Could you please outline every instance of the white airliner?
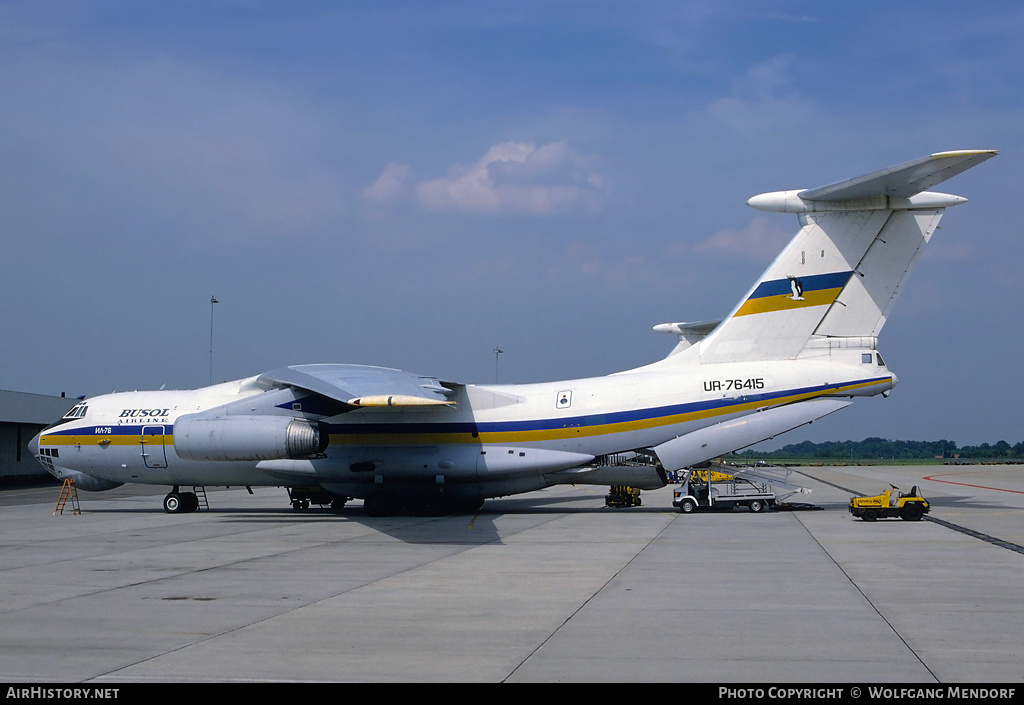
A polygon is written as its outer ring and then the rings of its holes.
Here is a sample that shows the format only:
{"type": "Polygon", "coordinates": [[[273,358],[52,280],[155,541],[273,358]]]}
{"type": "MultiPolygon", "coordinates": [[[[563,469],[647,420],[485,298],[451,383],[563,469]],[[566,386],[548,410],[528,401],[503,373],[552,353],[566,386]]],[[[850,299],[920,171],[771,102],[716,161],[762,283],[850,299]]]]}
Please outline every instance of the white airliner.
{"type": "Polygon", "coordinates": [[[194,488],[206,486],[280,486],[318,492],[339,506],[358,497],[369,515],[478,509],[484,500],[565,483],[659,488],[666,484],[666,474],[753,444],[838,411],[857,397],[886,395],[898,382],[877,351],[877,337],[916,259],[935,230],[945,208],[966,202],[964,198],[925,190],[996,155],[991,149],[939,153],[874,173],[819,188],[759,194],[747,202],[756,209],[798,214],[800,230],[732,311],[723,320],[660,324],[654,330],[678,336],[679,342],[664,360],[609,376],[525,385],[466,385],[387,368],[346,364],[296,365],[196,390],[113,393],[84,400],[30,442],[31,453],[58,479],[72,478],[81,490],[106,490],[125,483],[169,485],[163,508],[169,512],[193,511],[198,503],[194,488]]]}

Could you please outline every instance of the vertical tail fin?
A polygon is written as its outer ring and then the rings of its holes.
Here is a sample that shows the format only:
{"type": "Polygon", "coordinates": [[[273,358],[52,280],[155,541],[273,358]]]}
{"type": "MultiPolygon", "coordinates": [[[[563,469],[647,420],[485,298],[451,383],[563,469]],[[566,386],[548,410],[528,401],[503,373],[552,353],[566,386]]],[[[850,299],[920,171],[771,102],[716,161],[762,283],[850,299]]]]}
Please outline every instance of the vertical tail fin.
{"type": "Polygon", "coordinates": [[[879,333],[915,261],[936,228],[945,208],[967,201],[961,197],[923,191],[997,154],[992,150],[940,153],[850,180],[815,189],[762,194],[749,199],[748,204],[761,210],[798,213],[801,229],[729,315],[699,344],[702,363],[795,358],[813,336],[836,337],[875,337],[879,333]]]}

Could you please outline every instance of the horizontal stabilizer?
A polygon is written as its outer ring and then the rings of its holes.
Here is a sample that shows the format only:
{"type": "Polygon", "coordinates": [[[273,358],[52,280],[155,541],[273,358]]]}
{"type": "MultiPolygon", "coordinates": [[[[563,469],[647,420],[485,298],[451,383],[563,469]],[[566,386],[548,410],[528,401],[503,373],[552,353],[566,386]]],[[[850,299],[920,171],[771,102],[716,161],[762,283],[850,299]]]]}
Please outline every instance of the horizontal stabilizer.
{"type": "Polygon", "coordinates": [[[721,323],[721,319],[696,322],[683,322],[659,324],[653,327],[653,330],[657,332],[673,334],[681,336],[705,336],[721,323]]]}
{"type": "Polygon", "coordinates": [[[825,186],[799,192],[800,199],[814,201],[827,200],[836,201],[869,198],[881,195],[900,198],[910,198],[996,155],[997,150],[963,150],[938,153],[865,175],[825,186]]]}
{"type": "Polygon", "coordinates": [[[703,339],[721,323],[721,319],[696,322],[687,322],[665,323],[654,326],[653,331],[671,334],[678,336],[679,342],[671,354],[676,354],[688,348],[703,339]]]}
{"type": "Polygon", "coordinates": [[[996,150],[969,150],[938,153],[916,160],[844,181],[812,189],[792,190],[763,193],[750,198],[747,202],[751,207],[768,212],[806,213],[837,211],[914,210],[946,208],[967,202],[965,198],[926,190],[996,155],[996,150]]]}
{"type": "Polygon", "coordinates": [[[814,421],[841,409],[853,403],[847,400],[831,398],[817,398],[746,415],[732,420],[722,422],[676,438],[653,448],[666,471],[675,471],[732,452],[814,421]]]}

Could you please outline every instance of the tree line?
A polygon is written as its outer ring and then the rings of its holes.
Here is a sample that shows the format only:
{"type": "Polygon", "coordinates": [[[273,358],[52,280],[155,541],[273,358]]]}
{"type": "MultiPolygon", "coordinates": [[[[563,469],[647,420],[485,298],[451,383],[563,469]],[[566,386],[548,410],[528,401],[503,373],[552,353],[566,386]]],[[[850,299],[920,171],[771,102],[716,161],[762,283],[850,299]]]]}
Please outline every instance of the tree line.
{"type": "Polygon", "coordinates": [[[948,440],[922,441],[891,440],[870,436],[862,441],[830,441],[819,443],[808,441],[787,445],[775,451],[743,451],[737,455],[754,459],[818,458],[827,459],[883,459],[904,460],[927,459],[1024,459],[1024,441],[1012,445],[1002,439],[994,444],[985,443],[975,446],[958,446],[956,442],[948,440]]]}

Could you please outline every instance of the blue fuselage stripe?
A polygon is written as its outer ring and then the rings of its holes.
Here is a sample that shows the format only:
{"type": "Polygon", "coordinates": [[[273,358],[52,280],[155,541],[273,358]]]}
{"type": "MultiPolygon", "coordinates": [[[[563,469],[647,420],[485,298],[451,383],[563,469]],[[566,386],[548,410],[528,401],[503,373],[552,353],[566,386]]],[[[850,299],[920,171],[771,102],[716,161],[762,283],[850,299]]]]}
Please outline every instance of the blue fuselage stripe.
{"type": "Polygon", "coordinates": [[[667,417],[698,414],[713,411],[728,413],[727,408],[745,405],[769,406],[772,401],[792,397],[825,393],[838,388],[859,387],[891,380],[891,376],[887,376],[845,382],[840,385],[822,385],[784,390],[777,392],[747,395],[731,398],[676,404],[667,406],[580,416],[516,421],[470,422],[379,423],[329,424],[330,433],[339,435],[386,434],[429,434],[488,433],[509,433],[584,428],[652,421],[667,417]]]}

